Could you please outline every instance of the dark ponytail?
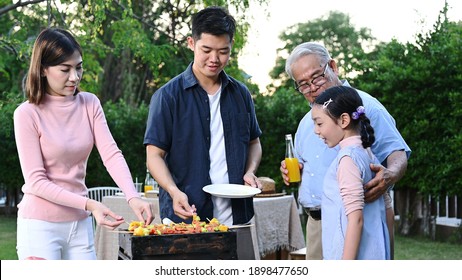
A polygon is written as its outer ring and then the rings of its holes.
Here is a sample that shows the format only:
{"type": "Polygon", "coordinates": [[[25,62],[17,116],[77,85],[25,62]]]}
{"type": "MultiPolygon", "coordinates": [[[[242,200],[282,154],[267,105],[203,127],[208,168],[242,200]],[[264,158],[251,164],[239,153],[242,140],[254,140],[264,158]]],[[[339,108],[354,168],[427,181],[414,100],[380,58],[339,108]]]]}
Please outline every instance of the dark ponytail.
{"type": "Polygon", "coordinates": [[[375,136],[373,127],[371,126],[369,118],[364,114],[362,114],[359,119],[359,123],[361,127],[360,133],[363,147],[366,148],[371,147],[375,140],[375,136]]]}

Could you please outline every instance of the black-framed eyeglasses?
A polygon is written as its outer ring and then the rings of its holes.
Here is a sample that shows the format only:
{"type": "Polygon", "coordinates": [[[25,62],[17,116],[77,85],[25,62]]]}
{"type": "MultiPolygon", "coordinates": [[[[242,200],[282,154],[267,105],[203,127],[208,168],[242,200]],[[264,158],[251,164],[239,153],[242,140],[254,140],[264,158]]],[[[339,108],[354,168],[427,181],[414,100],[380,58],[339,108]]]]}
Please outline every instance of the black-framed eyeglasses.
{"type": "Polygon", "coordinates": [[[323,73],[317,76],[312,78],[311,82],[304,82],[300,84],[299,85],[295,82],[294,86],[296,90],[303,94],[305,94],[311,92],[311,86],[313,85],[317,87],[319,87],[323,85],[327,80],[325,77],[329,62],[327,62],[324,68],[324,69],[323,73]]]}

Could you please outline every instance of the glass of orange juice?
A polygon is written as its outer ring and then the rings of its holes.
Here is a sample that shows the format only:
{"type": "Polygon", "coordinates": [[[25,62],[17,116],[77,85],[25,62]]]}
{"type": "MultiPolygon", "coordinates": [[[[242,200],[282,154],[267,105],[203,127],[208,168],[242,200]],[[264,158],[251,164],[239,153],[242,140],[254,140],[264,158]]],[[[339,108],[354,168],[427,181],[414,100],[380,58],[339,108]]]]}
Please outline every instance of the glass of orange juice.
{"type": "Polygon", "coordinates": [[[153,186],[154,185],[145,185],[144,188],[144,192],[146,197],[148,191],[150,191],[154,189],[153,186]]]}
{"type": "Polygon", "coordinates": [[[286,167],[288,170],[289,183],[294,183],[299,182],[301,181],[300,170],[298,160],[297,158],[285,158],[285,161],[286,167]]]}

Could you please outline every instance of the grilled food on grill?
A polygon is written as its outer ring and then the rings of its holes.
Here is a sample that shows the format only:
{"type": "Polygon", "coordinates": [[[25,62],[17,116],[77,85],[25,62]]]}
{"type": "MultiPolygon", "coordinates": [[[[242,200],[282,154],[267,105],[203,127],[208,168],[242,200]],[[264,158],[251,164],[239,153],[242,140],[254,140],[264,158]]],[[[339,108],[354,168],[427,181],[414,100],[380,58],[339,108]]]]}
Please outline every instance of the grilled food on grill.
{"type": "Polygon", "coordinates": [[[194,214],[193,219],[191,224],[182,223],[158,224],[146,225],[141,221],[132,221],[129,225],[128,230],[132,232],[136,236],[160,235],[171,234],[192,234],[197,233],[220,232],[226,232],[229,230],[227,226],[221,223],[215,218],[214,218],[208,222],[201,221],[199,216],[195,215],[194,214]]]}

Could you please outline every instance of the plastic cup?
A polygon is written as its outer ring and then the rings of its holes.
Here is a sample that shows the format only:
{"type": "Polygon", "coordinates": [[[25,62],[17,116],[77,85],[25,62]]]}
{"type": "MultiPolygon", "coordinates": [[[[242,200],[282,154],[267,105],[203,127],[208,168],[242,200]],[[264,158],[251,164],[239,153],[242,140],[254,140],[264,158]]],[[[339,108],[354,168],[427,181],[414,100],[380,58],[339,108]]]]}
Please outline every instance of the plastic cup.
{"type": "Polygon", "coordinates": [[[136,191],[138,192],[142,192],[143,190],[143,183],[134,183],[136,191]]]}
{"type": "Polygon", "coordinates": [[[153,185],[145,185],[144,187],[144,191],[146,197],[147,192],[153,190],[154,189],[153,185]]]}

